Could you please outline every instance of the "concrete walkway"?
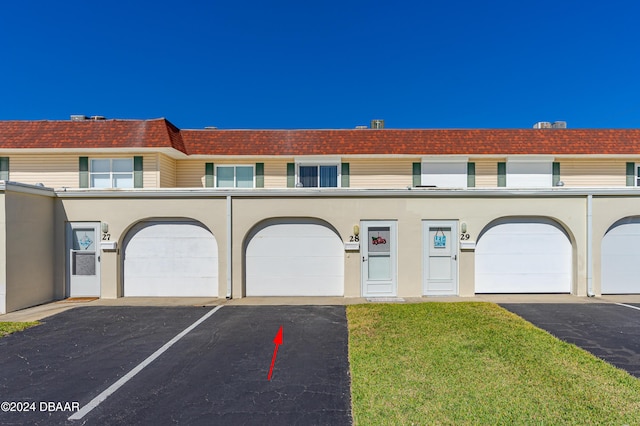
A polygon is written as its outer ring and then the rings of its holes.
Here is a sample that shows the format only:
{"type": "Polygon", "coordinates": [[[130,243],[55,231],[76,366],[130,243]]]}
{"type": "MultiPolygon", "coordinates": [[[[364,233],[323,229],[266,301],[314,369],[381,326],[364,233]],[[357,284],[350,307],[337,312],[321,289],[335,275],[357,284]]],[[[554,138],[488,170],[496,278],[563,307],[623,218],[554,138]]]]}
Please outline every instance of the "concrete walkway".
{"type": "MultiPolygon", "coordinates": [[[[376,303],[370,299],[359,297],[252,297],[233,299],[178,297],[130,297],[126,298],[89,300],[85,299],[69,299],[57,301],[5,314],[0,315],[0,322],[18,322],[37,321],[79,306],[143,306],[147,307],[189,306],[248,305],[346,305],[376,303]]],[[[576,304],[595,303],[640,303],[640,295],[609,295],[601,297],[581,297],[565,294],[486,294],[470,297],[422,297],[394,298],[386,302],[397,303],[458,302],[490,302],[499,304],[514,303],[572,303],[576,304]]]]}

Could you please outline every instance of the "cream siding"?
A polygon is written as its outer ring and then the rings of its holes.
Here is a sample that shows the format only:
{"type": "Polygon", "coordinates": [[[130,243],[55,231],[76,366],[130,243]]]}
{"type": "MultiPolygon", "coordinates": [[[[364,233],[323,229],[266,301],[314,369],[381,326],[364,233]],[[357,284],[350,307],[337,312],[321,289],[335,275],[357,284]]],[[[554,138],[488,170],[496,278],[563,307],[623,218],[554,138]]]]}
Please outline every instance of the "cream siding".
{"type": "Polygon", "coordinates": [[[167,188],[171,188],[176,187],[176,160],[173,159],[163,154],[159,154],[158,157],[159,173],[160,187],[167,188]]]}
{"type": "Polygon", "coordinates": [[[9,174],[9,179],[12,181],[31,184],[43,183],[46,187],[59,188],[64,187],[77,188],[79,185],[79,155],[59,154],[18,154],[16,155],[10,155],[9,174]]]}
{"type": "Polygon", "coordinates": [[[176,186],[182,188],[191,188],[204,187],[205,173],[205,163],[208,161],[202,160],[176,160],[176,186]]]}
{"type": "Polygon", "coordinates": [[[477,188],[494,188],[498,186],[497,163],[505,160],[503,159],[472,159],[468,160],[475,163],[475,182],[477,188]]]}
{"type": "Polygon", "coordinates": [[[264,184],[265,188],[287,188],[287,163],[293,163],[294,159],[279,159],[273,160],[264,161],[264,184]]]}
{"type": "MultiPolygon", "coordinates": [[[[143,155],[143,188],[155,188],[159,187],[159,176],[157,155],[143,155]]],[[[116,157],[107,155],[106,158],[118,158],[116,157]]],[[[134,157],[132,155],[128,157],[134,157]]],[[[89,158],[95,158],[94,156],[89,158]]]]}
{"type": "Polygon", "coordinates": [[[350,164],[350,188],[373,188],[377,189],[396,188],[405,188],[412,185],[413,181],[413,168],[412,164],[421,160],[391,158],[387,159],[382,158],[368,159],[355,159],[343,158],[342,161],[350,164]]]}
{"type": "Polygon", "coordinates": [[[287,162],[293,162],[293,159],[288,160],[284,159],[271,160],[251,159],[223,159],[216,158],[209,160],[178,160],[176,163],[176,183],[177,187],[204,187],[205,183],[205,163],[212,162],[215,166],[222,165],[250,165],[255,167],[255,164],[260,162],[264,163],[264,178],[265,188],[286,188],[286,166],[287,162]]]}
{"type": "Polygon", "coordinates": [[[566,160],[560,160],[560,179],[565,185],[565,187],[622,187],[626,186],[626,161],[611,159],[568,159],[566,160]]]}
{"type": "MultiPolygon", "coordinates": [[[[79,157],[86,156],[90,159],[103,158],[131,158],[137,154],[121,155],[99,154],[95,155],[89,154],[19,154],[10,156],[10,169],[9,176],[11,181],[33,184],[42,183],[47,187],[58,188],[64,187],[75,188],[79,187],[79,157]]],[[[143,184],[145,188],[154,188],[158,186],[157,154],[143,155],[143,184]]]]}

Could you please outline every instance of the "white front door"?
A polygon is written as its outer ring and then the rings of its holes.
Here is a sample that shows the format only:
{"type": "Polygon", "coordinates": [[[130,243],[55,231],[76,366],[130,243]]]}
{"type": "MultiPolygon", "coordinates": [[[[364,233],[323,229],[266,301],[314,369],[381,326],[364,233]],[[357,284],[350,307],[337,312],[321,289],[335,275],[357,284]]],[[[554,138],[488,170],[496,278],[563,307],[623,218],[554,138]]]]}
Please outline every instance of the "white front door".
{"type": "Polygon", "coordinates": [[[361,225],[362,283],[362,293],[364,297],[392,297],[397,295],[397,225],[395,221],[363,221],[361,225]]]}
{"type": "Polygon", "coordinates": [[[457,221],[423,221],[423,269],[424,280],[423,287],[425,295],[458,295],[458,258],[457,221]]]}
{"type": "Polygon", "coordinates": [[[88,222],[67,223],[67,247],[68,259],[67,263],[68,289],[67,293],[68,297],[100,297],[100,274],[99,229],[100,223],[88,222]]]}

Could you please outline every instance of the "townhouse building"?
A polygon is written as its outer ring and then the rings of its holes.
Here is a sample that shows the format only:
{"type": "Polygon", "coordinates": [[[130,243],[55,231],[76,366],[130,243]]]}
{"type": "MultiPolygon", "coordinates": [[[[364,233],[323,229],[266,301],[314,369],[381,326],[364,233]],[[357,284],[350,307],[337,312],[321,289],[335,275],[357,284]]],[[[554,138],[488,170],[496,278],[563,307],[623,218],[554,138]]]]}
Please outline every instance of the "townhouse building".
{"type": "Polygon", "coordinates": [[[469,297],[479,293],[568,293],[579,296],[640,292],[640,194],[640,129],[568,129],[564,128],[446,130],[408,129],[274,130],[181,130],[166,120],[109,120],[74,116],[70,121],[0,121],[0,314],[65,297],[193,297],[231,298],[261,296],[432,297],[443,295],[469,297]]]}

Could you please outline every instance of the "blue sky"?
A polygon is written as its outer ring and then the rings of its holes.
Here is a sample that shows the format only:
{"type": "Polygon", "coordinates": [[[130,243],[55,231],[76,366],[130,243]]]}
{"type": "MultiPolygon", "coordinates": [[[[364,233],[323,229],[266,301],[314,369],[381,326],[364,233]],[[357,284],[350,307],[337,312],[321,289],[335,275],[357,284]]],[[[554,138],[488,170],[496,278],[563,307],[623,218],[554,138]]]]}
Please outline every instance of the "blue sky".
{"type": "Polygon", "coordinates": [[[389,128],[529,128],[537,121],[567,121],[570,128],[640,128],[640,1],[620,1],[402,1],[220,1],[62,1],[23,0],[2,2],[0,9],[0,119],[68,119],[70,114],[103,115],[109,118],[166,118],[181,128],[351,128],[381,117],[389,128]]]}

